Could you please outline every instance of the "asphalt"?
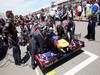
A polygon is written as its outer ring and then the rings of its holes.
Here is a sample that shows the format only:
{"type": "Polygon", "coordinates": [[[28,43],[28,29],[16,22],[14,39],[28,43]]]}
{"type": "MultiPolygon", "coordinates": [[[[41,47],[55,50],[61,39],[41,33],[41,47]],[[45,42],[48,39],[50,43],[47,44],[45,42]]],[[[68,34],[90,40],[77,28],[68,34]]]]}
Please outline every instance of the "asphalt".
{"type": "MultiPolygon", "coordinates": [[[[89,63],[92,59],[89,61],[85,63],[81,65],[82,62],[83,62],[90,58],[91,56],[85,53],[86,52],[81,53],[73,58],[69,60],[58,66],[51,71],[46,74],[49,75],[100,75],[100,26],[96,26],[96,41],[89,41],[83,37],[87,34],[87,27],[88,23],[87,22],[79,21],[75,21],[76,26],[76,30],[75,33],[81,33],[81,38],[79,39],[85,42],[85,46],[82,50],[94,55],[98,57],[99,58],[97,58],[93,61],[90,63],[89,63]],[[74,67],[78,66],[80,64],[81,66],[78,67],[81,69],[76,68],[74,67]],[[70,71],[73,73],[66,74],[70,71]],[[74,70],[74,71],[72,71],[70,70],[74,69],[74,68],[76,69],[74,70]],[[75,72],[75,71],[76,70],[78,70],[77,72],[75,72]],[[85,64],[87,66],[84,66],[85,64]],[[80,67],[82,67],[83,65],[83,68],[80,67]]],[[[14,62],[12,55],[12,51],[11,48],[8,52],[8,53],[6,57],[3,61],[0,61],[0,75],[43,75],[43,73],[39,67],[38,67],[34,70],[32,70],[30,60],[24,65],[18,66],[15,65],[14,62]]],[[[22,58],[25,55],[26,47],[21,47],[22,54],[22,58]]]]}

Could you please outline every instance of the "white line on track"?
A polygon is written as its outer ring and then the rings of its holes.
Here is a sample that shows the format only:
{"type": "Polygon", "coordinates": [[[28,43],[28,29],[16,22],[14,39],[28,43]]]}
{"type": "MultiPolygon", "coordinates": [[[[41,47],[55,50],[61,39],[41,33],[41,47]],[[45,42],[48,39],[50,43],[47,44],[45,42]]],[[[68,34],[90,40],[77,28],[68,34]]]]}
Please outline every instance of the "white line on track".
{"type": "Polygon", "coordinates": [[[89,58],[77,65],[73,68],[65,73],[63,74],[66,75],[74,75],[82,69],[94,61],[98,58],[98,56],[94,54],[87,51],[84,51],[84,53],[90,56],[89,58]]]}

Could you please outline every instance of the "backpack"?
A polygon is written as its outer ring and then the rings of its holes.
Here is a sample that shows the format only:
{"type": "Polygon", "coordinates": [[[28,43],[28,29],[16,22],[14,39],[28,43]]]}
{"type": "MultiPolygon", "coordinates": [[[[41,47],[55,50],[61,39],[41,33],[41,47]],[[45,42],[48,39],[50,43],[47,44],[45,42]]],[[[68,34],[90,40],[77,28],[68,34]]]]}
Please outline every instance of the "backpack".
{"type": "Polygon", "coordinates": [[[92,13],[95,15],[99,12],[99,8],[100,8],[98,4],[96,3],[94,3],[91,8],[92,9],[92,13]]]}
{"type": "Polygon", "coordinates": [[[27,51],[26,54],[22,59],[21,61],[23,65],[24,64],[30,59],[30,55],[27,51]]]}

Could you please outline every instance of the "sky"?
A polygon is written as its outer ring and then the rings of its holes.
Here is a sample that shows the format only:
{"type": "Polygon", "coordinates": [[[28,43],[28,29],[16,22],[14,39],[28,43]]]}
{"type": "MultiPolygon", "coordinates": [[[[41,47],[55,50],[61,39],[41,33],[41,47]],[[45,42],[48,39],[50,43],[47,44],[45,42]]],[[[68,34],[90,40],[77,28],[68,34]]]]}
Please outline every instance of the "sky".
{"type": "Polygon", "coordinates": [[[12,10],[15,14],[27,14],[40,9],[42,8],[50,5],[51,1],[55,1],[53,0],[0,0],[0,12],[2,12],[2,13],[8,10],[12,10]]]}

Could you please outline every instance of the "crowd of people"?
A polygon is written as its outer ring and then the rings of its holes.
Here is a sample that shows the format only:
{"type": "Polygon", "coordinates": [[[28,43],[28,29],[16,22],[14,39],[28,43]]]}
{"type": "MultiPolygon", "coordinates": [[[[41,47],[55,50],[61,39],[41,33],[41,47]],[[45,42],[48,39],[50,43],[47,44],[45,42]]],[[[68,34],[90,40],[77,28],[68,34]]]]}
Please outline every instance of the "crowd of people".
{"type": "MultiPolygon", "coordinates": [[[[6,16],[7,18],[5,19],[1,18],[0,21],[0,37],[1,35],[0,39],[3,40],[2,42],[5,47],[6,45],[6,50],[4,50],[0,53],[3,53],[5,56],[6,54],[6,53],[8,49],[8,48],[12,48],[13,50],[13,55],[15,62],[16,65],[20,65],[26,62],[24,61],[29,57],[27,56],[31,56],[33,55],[37,52],[38,48],[42,50],[47,46],[47,41],[48,43],[47,37],[51,38],[49,37],[52,35],[58,35],[60,39],[61,37],[62,39],[62,37],[68,40],[69,42],[74,38],[75,24],[72,19],[71,17],[68,21],[67,16],[68,15],[61,15],[61,13],[57,13],[53,16],[49,15],[45,15],[43,11],[43,9],[41,13],[40,11],[40,14],[37,14],[35,13],[31,15],[21,16],[23,15],[17,16],[15,16],[12,11],[8,11],[6,12],[6,16]],[[27,57],[25,57],[21,59],[21,54],[20,45],[23,46],[27,46],[27,51],[29,51],[29,53],[27,52],[26,51],[27,57]],[[66,35],[68,35],[67,32],[69,33],[69,36],[66,35]],[[28,44],[30,45],[27,45],[28,44]],[[5,54],[4,53],[5,52],[5,54]]],[[[32,64],[34,70],[35,63],[34,58],[32,58],[32,64]]],[[[1,50],[3,47],[2,45],[1,50]]]]}
{"type": "MultiPolygon", "coordinates": [[[[29,59],[29,57],[33,56],[38,52],[41,50],[42,50],[49,46],[47,42],[48,42],[48,37],[49,39],[51,35],[56,35],[60,37],[58,38],[63,38],[67,40],[69,42],[74,39],[75,29],[75,24],[73,20],[72,16],[69,16],[68,18],[68,12],[67,14],[63,7],[63,11],[60,7],[55,11],[55,13],[51,15],[49,13],[49,15],[44,12],[44,10],[40,10],[42,11],[38,13],[32,13],[34,14],[24,16],[20,15],[21,16],[15,15],[14,15],[12,11],[7,11],[6,14],[7,19],[0,18],[0,52],[0,58],[3,56],[3,58],[6,54],[9,47],[10,49],[10,46],[13,50],[13,55],[15,62],[16,65],[20,65],[25,63],[25,61],[29,59]],[[28,54],[23,58],[21,60],[21,52],[20,45],[23,46],[27,46],[27,50],[26,54],[28,54]],[[5,54],[3,55],[1,55],[1,54],[5,54]],[[4,49],[5,48],[7,49],[4,49]]],[[[96,23],[95,16],[90,16],[89,18],[88,33],[86,37],[86,38],[90,39],[95,40],[95,25],[96,23]]],[[[33,57],[31,58],[32,62],[32,68],[34,69],[36,65],[36,63],[33,57]]],[[[79,13],[79,17],[81,14],[81,10],[79,13]]]]}

